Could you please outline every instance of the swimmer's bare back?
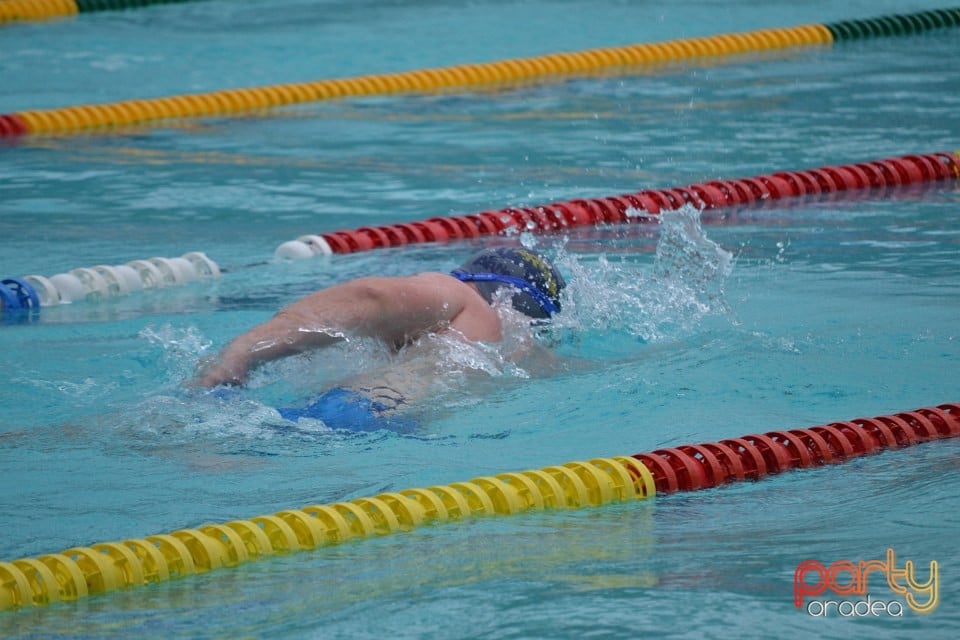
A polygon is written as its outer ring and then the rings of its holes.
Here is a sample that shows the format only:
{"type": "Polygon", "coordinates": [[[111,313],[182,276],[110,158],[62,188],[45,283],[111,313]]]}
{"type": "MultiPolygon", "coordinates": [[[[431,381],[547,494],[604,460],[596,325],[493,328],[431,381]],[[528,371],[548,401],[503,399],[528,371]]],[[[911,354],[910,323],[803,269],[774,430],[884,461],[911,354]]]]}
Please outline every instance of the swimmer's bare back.
{"type": "Polygon", "coordinates": [[[209,388],[221,384],[243,384],[251,370],[262,363],[340,342],[347,335],[378,338],[393,346],[408,344],[427,333],[450,331],[469,341],[496,342],[502,340],[502,328],[498,314],[479,293],[473,284],[462,282],[444,273],[428,272],[405,277],[370,277],[358,279],[315,292],[285,307],[269,320],[240,335],[224,348],[216,359],[204,363],[192,385],[209,388]]]}

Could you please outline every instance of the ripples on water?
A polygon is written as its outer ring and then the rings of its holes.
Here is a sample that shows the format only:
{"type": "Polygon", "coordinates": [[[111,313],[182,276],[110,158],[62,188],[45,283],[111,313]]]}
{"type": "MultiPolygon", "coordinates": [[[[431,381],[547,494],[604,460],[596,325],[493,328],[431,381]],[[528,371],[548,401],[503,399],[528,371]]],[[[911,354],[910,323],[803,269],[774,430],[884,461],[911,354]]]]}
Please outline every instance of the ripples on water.
{"type": "MultiPolygon", "coordinates": [[[[450,343],[424,432],[355,434],[281,421],[273,408],[371,366],[390,365],[394,357],[372,343],[297,358],[262,369],[240,397],[213,398],[183,390],[196,361],[294,298],[350,277],[454,267],[473,249],[459,244],[371,252],[297,264],[267,264],[273,246],[303,233],[570,199],[955,147],[958,106],[952,32],[944,31],[614,78],[604,77],[460,96],[402,96],[304,106],[246,118],[211,119],[113,135],[31,139],[0,148],[0,237],[0,275],[50,274],[84,265],[210,249],[229,270],[220,281],[106,303],[48,309],[39,325],[0,327],[4,370],[0,510],[7,528],[1,560],[307,505],[599,455],[620,454],[953,401],[956,356],[957,232],[950,228],[960,192],[949,183],[775,203],[744,209],[668,216],[659,227],[580,229],[562,238],[519,238],[555,254],[571,284],[556,328],[543,338],[564,361],[550,373],[506,360],[499,348],[450,343]]],[[[777,637],[787,633],[824,637],[941,637],[957,626],[957,444],[939,442],[832,466],[641,504],[454,523],[275,559],[193,578],[0,617],[0,635],[25,637],[226,635],[360,637],[568,637],[636,634],[675,637],[777,637]],[[792,571],[801,560],[878,559],[889,545],[904,559],[942,562],[942,606],[929,617],[852,623],[810,620],[791,605],[792,571]]],[[[568,3],[562,12],[538,3],[473,3],[451,13],[434,3],[362,3],[348,7],[296,1],[268,15],[248,3],[193,3],[4,29],[4,111],[129,98],[132,86],[160,94],[385,71],[624,43],[915,10],[924,3],[732,3],[721,13],[709,2],[653,13],[638,3],[568,3]]]]}

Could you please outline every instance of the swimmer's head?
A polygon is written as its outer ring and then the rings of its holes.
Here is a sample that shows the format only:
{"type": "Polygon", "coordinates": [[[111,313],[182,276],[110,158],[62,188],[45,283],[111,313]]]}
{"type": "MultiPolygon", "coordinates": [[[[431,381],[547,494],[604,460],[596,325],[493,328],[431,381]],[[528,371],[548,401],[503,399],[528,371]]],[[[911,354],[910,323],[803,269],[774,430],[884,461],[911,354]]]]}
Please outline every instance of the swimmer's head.
{"type": "Polygon", "coordinates": [[[492,303],[498,290],[507,286],[513,290],[511,301],[513,307],[533,319],[546,319],[561,310],[560,294],[566,283],[557,269],[546,256],[524,248],[502,247],[482,250],[450,274],[462,281],[473,283],[487,302],[492,303]]]}

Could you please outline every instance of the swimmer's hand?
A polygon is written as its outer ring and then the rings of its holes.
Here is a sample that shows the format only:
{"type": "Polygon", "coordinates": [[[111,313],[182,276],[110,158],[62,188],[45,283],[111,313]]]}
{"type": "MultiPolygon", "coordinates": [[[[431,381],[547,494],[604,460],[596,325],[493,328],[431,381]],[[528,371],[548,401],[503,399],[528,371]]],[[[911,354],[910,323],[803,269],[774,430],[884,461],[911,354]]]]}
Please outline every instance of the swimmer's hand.
{"type": "Polygon", "coordinates": [[[248,367],[245,362],[231,361],[227,359],[210,358],[202,361],[199,365],[197,374],[194,379],[189,382],[187,386],[203,388],[211,388],[221,385],[241,386],[245,383],[248,373],[248,367]]]}

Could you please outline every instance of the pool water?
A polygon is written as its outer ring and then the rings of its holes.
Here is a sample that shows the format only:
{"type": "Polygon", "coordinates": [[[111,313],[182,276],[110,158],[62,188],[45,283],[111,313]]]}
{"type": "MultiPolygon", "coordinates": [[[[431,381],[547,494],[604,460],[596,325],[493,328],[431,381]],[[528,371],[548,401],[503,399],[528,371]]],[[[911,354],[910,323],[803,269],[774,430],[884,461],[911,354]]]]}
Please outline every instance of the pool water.
{"type": "MultiPolygon", "coordinates": [[[[875,159],[960,148],[960,77],[956,31],[940,31],[637,73],[451,94],[383,97],[310,104],[242,117],[173,122],[134,130],[0,141],[0,276],[51,275],[78,267],[203,250],[225,270],[222,278],[115,299],[45,308],[38,322],[0,325],[0,469],[1,561],[403,489],[466,480],[478,476],[908,410],[957,400],[960,301],[960,190],[956,182],[781,201],[748,208],[670,214],[661,224],[579,229],[564,234],[418,246],[291,262],[273,260],[274,247],[303,234],[875,159]],[[508,242],[532,244],[554,256],[570,283],[553,350],[561,360],[550,376],[508,364],[495,347],[451,351],[416,432],[347,433],[280,419],[273,407],[392,357],[374,344],[351,345],[265,367],[241,396],[221,401],[183,388],[198,360],[303,294],[356,276],[452,269],[479,247],[508,242]]],[[[3,637],[270,637],[553,638],[655,633],[664,637],[777,637],[789,629],[797,635],[950,638],[960,626],[960,564],[953,543],[960,532],[960,443],[941,441],[822,468],[640,503],[455,522],[261,561],[176,581],[0,615],[3,637]],[[803,560],[882,559],[890,547],[924,579],[930,560],[940,563],[939,607],[927,616],[816,619],[793,606],[793,571],[803,560]]],[[[698,2],[658,7],[626,2],[354,2],[254,2],[212,0],[0,28],[0,112],[420,68],[939,8],[933,2],[698,2]]],[[[881,584],[873,597],[893,597],[881,584]]]]}

